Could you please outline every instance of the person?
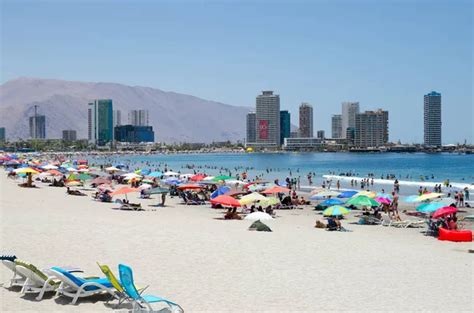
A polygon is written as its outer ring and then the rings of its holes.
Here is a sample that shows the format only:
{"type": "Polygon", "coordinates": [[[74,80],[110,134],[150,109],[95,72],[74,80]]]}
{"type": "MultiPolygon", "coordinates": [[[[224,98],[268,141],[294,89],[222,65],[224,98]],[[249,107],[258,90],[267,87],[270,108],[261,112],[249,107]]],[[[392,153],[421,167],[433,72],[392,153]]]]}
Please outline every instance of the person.
{"type": "Polygon", "coordinates": [[[166,197],[166,193],[162,193],[161,198],[162,198],[161,205],[161,206],[165,206],[166,197]]]}
{"type": "Polygon", "coordinates": [[[391,205],[390,205],[393,217],[397,220],[400,220],[400,217],[398,211],[398,199],[399,199],[397,194],[396,194],[394,190],[392,193],[393,199],[391,205]]]}
{"type": "Polygon", "coordinates": [[[447,220],[447,224],[449,228],[449,230],[457,230],[457,218],[455,217],[449,217],[447,220]]]}
{"type": "Polygon", "coordinates": [[[470,188],[466,187],[464,189],[464,196],[465,200],[469,201],[470,200],[469,197],[469,189],[470,188]]]}
{"type": "Polygon", "coordinates": [[[337,190],[340,190],[340,182],[338,179],[336,184],[337,190]]]}

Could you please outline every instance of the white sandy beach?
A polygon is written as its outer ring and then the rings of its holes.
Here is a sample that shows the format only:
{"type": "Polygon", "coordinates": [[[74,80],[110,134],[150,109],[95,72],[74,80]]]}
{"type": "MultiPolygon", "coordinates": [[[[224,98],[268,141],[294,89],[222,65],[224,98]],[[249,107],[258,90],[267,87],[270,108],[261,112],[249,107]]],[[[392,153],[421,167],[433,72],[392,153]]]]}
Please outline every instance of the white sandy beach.
{"type": "MultiPolygon", "coordinates": [[[[117,264],[122,263],[132,266],[137,284],[143,286],[150,285],[146,292],[176,301],[188,312],[291,312],[342,311],[410,311],[473,312],[473,255],[466,251],[473,248],[472,243],[441,242],[421,234],[419,229],[402,229],[379,226],[361,226],[348,223],[357,220],[352,216],[342,224],[353,232],[330,232],[314,228],[315,220],[321,217],[309,208],[302,210],[278,211],[278,218],[268,223],[274,232],[269,233],[248,231],[249,221],[227,221],[215,219],[222,216],[221,210],[213,210],[206,206],[179,206],[179,200],[167,198],[168,206],[164,208],[151,207],[159,200],[138,200],[134,194],[128,198],[153,211],[138,212],[113,210],[114,204],[94,202],[90,197],[67,196],[64,188],[47,187],[37,183],[42,188],[32,189],[20,188],[1,171],[0,175],[1,249],[0,254],[13,254],[42,268],[57,265],[71,265],[80,267],[89,275],[103,276],[95,262],[107,264],[117,273],[117,264]]],[[[18,290],[0,287],[0,311],[6,312],[113,312],[112,308],[105,304],[106,296],[80,300],[77,305],[71,305],[69,298],[56,298],[52,293],[40,301],[35,301],[32,295],[20,296],[18,290]]],[[[0,276],[1,282],[7,282],[12,273],[1,266],[0,276]]]]}

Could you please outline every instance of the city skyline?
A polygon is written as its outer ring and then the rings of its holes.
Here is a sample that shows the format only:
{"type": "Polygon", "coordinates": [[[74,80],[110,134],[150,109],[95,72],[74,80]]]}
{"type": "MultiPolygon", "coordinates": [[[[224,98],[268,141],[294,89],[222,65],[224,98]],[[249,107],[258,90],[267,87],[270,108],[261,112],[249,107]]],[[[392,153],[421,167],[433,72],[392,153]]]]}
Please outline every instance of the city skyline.
{"type": "MultiPolygon", "coordinates": [[[[318,129],[331,130],[330,117],[342,101],[359,101],[364,108],[383,107],[391,112],[391,141],[423,143],[423,107],[420,102],[426,92],[437,90],[443,94],[443,143],[473,142],[472,117],[472,1],[457,1],[446,3],[418,1],[376,4],[367,0],[354,3],[276,3],[271,6],[261,3],[200,5],[196,3],[177,4],[122,2],[115,4],[119,10],[110,11],[107,1],[92,4],[77,2],[35,2],[25,6],[22,2],[4,1],[2,5],[3,47],[1,83],[21,76],[109,82],[155,87],[234,105],[252,107],[254,95],[260,90],[274,90],[281,95],[281,107],[295,112],[302,100],[313,104],[318,113],[313,120],[318,129]],[[123,46],[123,42],[133,36],[136,45],[123,46]],[[34,44],[36,49],[25,49],[25,42],[34,44]],[[102,49],[89,50],[92,44],[102,49]],[[55,51],[55,58],[48,57],[51,51],[55,51]],[[158,43],[148,38],[161,38],[158,43]]],[[[298,125],[297,115],[293,113],[292,123],[298,125]]]]}

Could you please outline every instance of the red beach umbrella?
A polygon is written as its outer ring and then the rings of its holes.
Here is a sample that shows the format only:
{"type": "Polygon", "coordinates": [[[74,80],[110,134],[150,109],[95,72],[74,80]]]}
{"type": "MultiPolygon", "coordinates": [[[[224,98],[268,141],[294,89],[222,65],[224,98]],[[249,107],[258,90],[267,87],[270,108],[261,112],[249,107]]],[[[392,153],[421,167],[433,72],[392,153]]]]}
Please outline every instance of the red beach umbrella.
{"type": "Polygon", "coordinates": [[[220,204],[224,206],[231,207],[239,207],[241,206],[238,200],[232,197],[225,195],[221,195],[209,201],[214,204],[220,204]]]}
{"type": "Polygon", "coordinates": [[[262,193],[264,194],[268,194],[285,193],[290,192],[290,189],[283,187],[279,186],[275,186],[273,187],[272,187],[263,191],[262,193]]]}
{"type": "Polygon", "coordinates": [[[455,213],[458,211],[456,207],[448,206],[444,207],[443,207],[435,211],[432,217],[433,218],[435,219],[440,217],[455,213]]]}
{"type": "Polygon", "coordinates": [[[206,176],[205,174],[197,174],[193,176],[189,179],[192,181],[199,181],[203,180],[206,176]]]}
{"type": "Polygon", "coordinates": [[[177,188],[181,190],[192,189],[202,189],[202,187],[198,185],[192,184],[184,184],[186,185],[181,185],[177,188]]]}
{"type": "Polygon", "coordinates": [[[123,187],[114,191],[109,195],[113,196],[116,195],[127,194],[133,192],[137,192],[138,190],[137,188],[123,187]]]}

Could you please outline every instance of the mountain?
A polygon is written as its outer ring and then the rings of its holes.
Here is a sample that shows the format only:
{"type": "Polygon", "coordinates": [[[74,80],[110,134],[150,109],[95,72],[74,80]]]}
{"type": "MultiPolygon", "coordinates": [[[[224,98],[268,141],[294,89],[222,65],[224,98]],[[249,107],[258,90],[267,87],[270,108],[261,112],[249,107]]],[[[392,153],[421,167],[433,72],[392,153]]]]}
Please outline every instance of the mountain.
{"type": "Polygon", "coordinates": [[[34,78],[19,78],[5,82],[0,87],[0,127],[6,127],[7,139],[29,138],[29,125],[28,117],[33,115],[34,111],[33,105],[38,105],[38,114],[46,115],[46,130],[47,138],[61,138],[63,129],[75,129],[79,138],[87,138],[87,112],[88,104],[91,100],[101,98],[112,99],[114,108],[122,111],[122,124],[126,124],[128,119],[128,111],[134,109],[148,109],[150,125],[154,128],[156,141],[163,142],[203,142],[208,143],[213,141],[242,140],[245,136],[246,114],[250,108],[229,105],[213,101],[201,99],[190,95],[168,92],[153,88],[137,86],[130,86],[113,83],[104,83],[82,82],[34,78]]]}

